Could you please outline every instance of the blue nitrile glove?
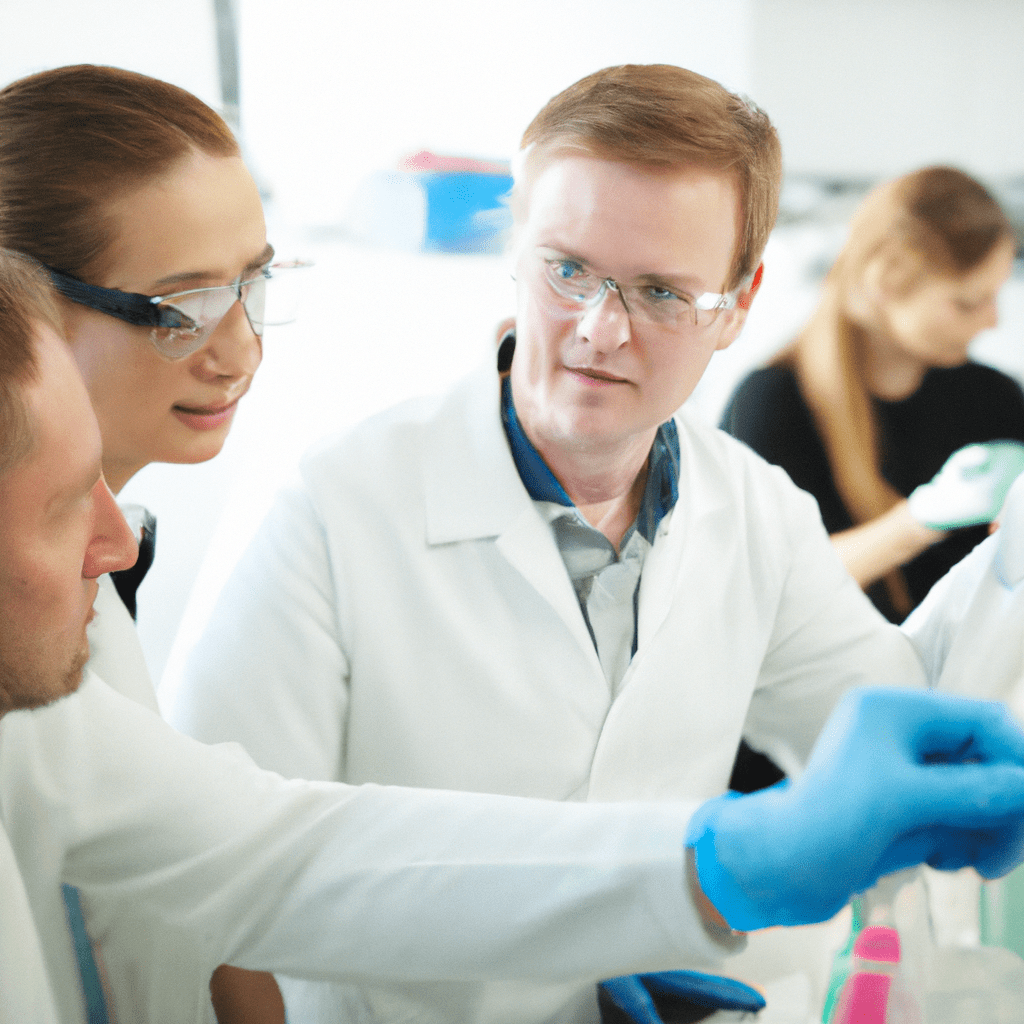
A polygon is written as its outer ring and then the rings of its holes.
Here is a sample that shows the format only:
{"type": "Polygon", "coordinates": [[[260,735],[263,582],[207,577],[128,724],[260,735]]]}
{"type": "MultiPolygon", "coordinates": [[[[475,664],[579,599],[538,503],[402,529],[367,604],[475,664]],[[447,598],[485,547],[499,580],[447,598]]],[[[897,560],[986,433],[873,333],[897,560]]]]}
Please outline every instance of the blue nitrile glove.
{"type": "Polygon", "coordinates": [[[1024,444],[1011,441],[994,441],[967,445],[954,452],[931,481],[916,488],[909,497],[909,509],[914,518],[929,528],[943,531],[968,526],[986,524],[996,519],[1011,484],[1024,469],[1024,444]]]}
{"type": "Polygon", "coordinates": [[[924,862],[948,871],[972,864],[985,878],[1003,875],[1024,858],[1024,736],[1003,704],[930,691],[864,687],[848,693],[826,724],[802,777],[751,795],[727,794],[702,805],[690,821],[686,843],[694,847],[697,876],[702,890],[732,929],[740,930],[820,922],[836,914],[854,894],[865,891],[883,875],[924,862]]]}
{"type": "Polygon", "coordinates": [[[757,991],[734,979],[680,970],[645,974],[627,975],[609,979],[600,983],[600,988],[633,1024],[665,1024],[652,996],[682,999],[687,1003],[706,1008],[710,1011],[725,1009],[754,1013],[764,1008],[765,1000],[757,991]]]}

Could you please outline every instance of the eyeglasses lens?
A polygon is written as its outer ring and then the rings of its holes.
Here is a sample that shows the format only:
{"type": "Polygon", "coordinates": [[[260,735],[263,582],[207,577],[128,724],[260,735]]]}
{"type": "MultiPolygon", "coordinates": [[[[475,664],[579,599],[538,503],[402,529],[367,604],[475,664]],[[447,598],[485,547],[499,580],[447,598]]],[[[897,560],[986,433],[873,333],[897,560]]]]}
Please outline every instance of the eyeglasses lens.
{"type": "Polygon", "coordinates": [[[160,308],[174,314],[175,326],[153,328],[151,335],[152,344],[167,358],[176,359],[183,358],[200,349],[237,300],[241,302],[252,330],[258,337],[262,337],[265,325],[284,325],[295,320],[298,293],[292,271],[310,266],[306,261],[293,261],[274,265],[240,284],[198,290],[170,297],[160,308]],[[275,281],[268,310],[267,281],[275,281]]]}
{"type": "Polygon", "coordinates": [[[161,308],[174,312],[180,321],[180,326],[152,328],[151,338],[155,347],[166,357],[174,359],[183,358],[202,347],[211,333],[228,313],[235,302],[241,300],[252,329],[257,336],[262,336],[265,321],[264,316],[266,277],[262,274],[238,286],[208,289],[176,297],[171,301],[161,304],[161,308]]]}

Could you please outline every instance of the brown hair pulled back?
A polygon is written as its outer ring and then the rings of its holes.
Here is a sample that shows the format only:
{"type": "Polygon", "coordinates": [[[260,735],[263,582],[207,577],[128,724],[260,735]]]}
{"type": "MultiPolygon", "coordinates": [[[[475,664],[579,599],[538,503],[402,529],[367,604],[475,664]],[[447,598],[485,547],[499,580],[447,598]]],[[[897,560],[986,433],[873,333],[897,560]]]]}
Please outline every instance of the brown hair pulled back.
{"type": "MultiPolygon", "coordinates": [[[[775,360],[793,367],[826,449],[837,489],[855,525],[867,522],[886,512],[902,498],[882,475],[877,421],[866,377],[866,334],[849,312],[852,299],[862,288],[869,265],[880,259],[892,284],[905,294],[927,275],[961,276],[977,268],[1001,241],[1014,238],[1012,226],[996,200],[978,181],[958,169],[936,165],[914,172],[873,189],[853,216],[847,241],[826,278],[818,307],[794,344],[775,360]]],[[[896,570],[884,579],[895,610],[907,613],[911,607],[902,572],[896,570]]]]}
{"type": "Polygon", "coordinates": [[[527,151],[512,196],[513,211],[522,218],[530,173],[547,156],[557,152],[577,150],[602,158],[661,168],[696,167],[735,174],[741,206],[741,230],[727,288],[732,289],[755,270],[777,217],[781,179],[781,149],[777,134],[766,114],[749,100],[732,93],[712,79],[672,65],[620,65],[590,74],[550,100],[526,129],[520,147],[527,151]]]}
{"type": "Polygon", "coordinates": [[[0,91],[0,246],[26,253],[52,267],[79,277],[99,268],[116,226],[104,215],[105,201],[166,171],[170,165],[193,149],[216,156],[236,156],[240,150],[228,126],[216,112],[184,89],[141,74],[106,66],[76,65],[42,72],[16,81],[0,91]]]}

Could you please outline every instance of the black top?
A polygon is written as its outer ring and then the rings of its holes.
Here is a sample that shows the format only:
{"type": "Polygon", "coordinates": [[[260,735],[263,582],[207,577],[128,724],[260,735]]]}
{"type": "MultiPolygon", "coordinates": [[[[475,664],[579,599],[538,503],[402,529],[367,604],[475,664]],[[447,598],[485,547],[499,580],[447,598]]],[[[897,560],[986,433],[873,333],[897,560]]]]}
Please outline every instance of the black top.
{"type": "MultiPolygon", "coordinates": [[[[900,402],[874,401],[882,454],[882,472],[886,480],[904,496],[934,477],[950,454],[968,443],[1004,439],[1024,441],[1024,396],[1016,382],[1000,372],[974,362],[959,367],[928,370],[917,392],[900,402]]],[[[754,371],[740,384],[730,400],[722,419],[722,428],[745,442],[768,461],[785,468],[796,484],[816,496],[827,532],[837,533],[854,525],[835,487],[824,447],[791,368],[774,366],[754,371]]],[[[917,606],[934,583],[987,535],[987,526],[957,530],[903,567],[912,603],[917,606]]],[[[867,592],[877,607],[892,621],[899,621],[882,584],[876,584],[867,592]]]]}

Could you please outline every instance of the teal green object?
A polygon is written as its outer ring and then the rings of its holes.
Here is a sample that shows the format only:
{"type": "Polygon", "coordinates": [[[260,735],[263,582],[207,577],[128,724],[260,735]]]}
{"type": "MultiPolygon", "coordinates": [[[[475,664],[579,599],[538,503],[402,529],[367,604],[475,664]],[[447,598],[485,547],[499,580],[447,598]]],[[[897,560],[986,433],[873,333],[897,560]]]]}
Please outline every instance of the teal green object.
{"type": "Polygon", "coordinates": [[[852,916],[851,929],[846,943],[836,954],[834,959],[821,1019],[823,1024],[832,1024],[841,991],[851,971],[854,944],[863,927],[863,904],[858,896],[851,903],[852,916]]]}
{"type": "Polygon", "coordinates": [[[981,903],[981,937],[984,945],[1002,947],[1024,958],[1024,864],[1004,877],[995,885],[985,887],[981,903]]]}
{"type": "Polygon", "coordinates": [[[910,513],[922,524],[932,529],[944,531],[989,523],[995,520],[1015,479],[1024,471],[1024,445],[1013,441],[992,441],[967,445],[953,453],[931,481],[915,489],[909,497],[910,513]]]}
{"type": "Polygon", "coordinates": [[[94,956],[91,942],[86,929],[79,890],[74,886],[63,884],[61,889],[76,959],[78,964],[86,1015],[87,1024],[109,1024],[110,1018],[108,1013],[98,966],[94,956]]]}

